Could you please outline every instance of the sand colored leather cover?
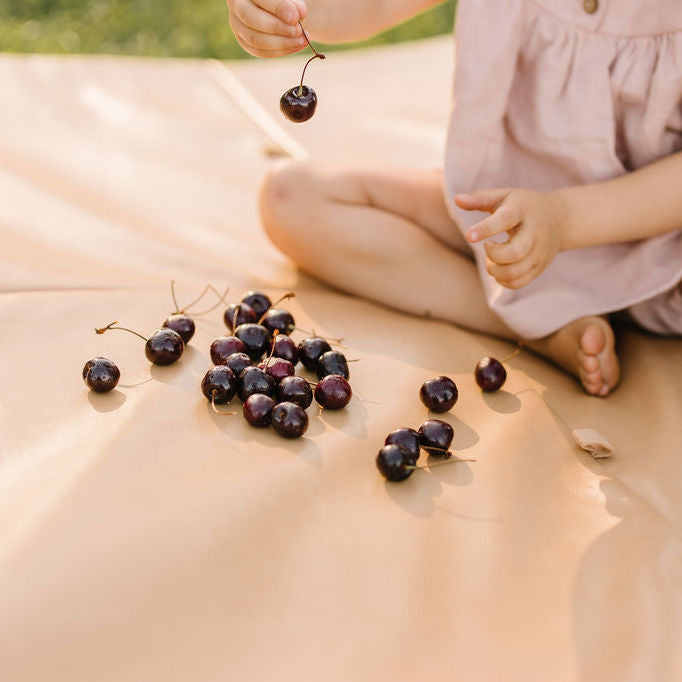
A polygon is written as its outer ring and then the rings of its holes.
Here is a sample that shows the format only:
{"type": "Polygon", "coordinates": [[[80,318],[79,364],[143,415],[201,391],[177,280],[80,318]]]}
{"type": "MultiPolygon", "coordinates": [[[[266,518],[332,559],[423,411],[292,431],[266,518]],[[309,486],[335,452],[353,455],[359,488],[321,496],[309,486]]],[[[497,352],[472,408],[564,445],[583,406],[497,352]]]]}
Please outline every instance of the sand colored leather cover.
{"type": "MultiPolygon", "coordinates": [[[[628,330],[622,337],[623,383],[608,400],[585,396],[571,377],[526,352],[510,361],[508,382],[498,394],[483,394],[474,384],[472,369],[482,355],[507,356],[512,346],[438,322],[412,318],[336,292],[300,276],[267,242],[258,225],[256,189],[270,162],[267,140],[210,81],[201,62],[4,56],[0,60],[0,450],[0,680],[8,682],[157,682],[271,681],[666,682],[682,679],[682,492],[682,348],[679,340],[657,339],[628,330]],[[216,417],[199,391],[211,340],[224,332],[220,311],[204,316],[182,361],[166,368],[148,365],[141,341],[117,331],[98,337],[92,329],[115,320],[149,334],[171,310],[168,281],[175,278],[181,304],[208,283],[233,286],[234,301],[248,288],[298,293],[289,307],[301,327],[344,338],[355,395],[347,409],[331,414],[310,407],[310,427],[304,439],[290,442],[248,426],[240,417],[216,417]],[[385,483],[373,462],[387,432],[401,426],[417,427],[427,414],[416,393],[423,379],[448,374],[459,386],[460,400],[445,418],[455,429],[454,449],[459,456],[478,460],[418,471],[403,484],[385,483]],[[113,359],[123,371],[118,389],[102,396],[89,393],[79,378],[84,361],[99,354],[113,359]],[[596,429],[614,446],[611,458],[596,460],[577,446],[571,431],[596,429]]],[[[450,45],[436,41],[359,55],[335,55],[313,73],[321,105],[309,127],[289,130],[316,156],[437,165],[447,107],[450,45]],[[403,78],[433,86],[432,107],[404,103],[403,78]],[[362,109],[348,104],[349,87],[373,105],[362,109]]],[[[235,71],[273,113],[280,93],[295,82],[301,59],[242,65],[235,71]]]]}

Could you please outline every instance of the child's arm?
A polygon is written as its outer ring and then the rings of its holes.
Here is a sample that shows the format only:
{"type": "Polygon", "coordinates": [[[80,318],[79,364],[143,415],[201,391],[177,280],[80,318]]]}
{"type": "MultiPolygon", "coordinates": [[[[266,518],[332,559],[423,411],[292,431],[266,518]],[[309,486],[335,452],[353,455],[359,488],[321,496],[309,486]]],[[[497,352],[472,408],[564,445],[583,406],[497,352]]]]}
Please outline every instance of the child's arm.
{"type": "Polygon", "coordinates": [[[544,193],[515,189],[501,189],[485,190],[457,196],[454,200],[462,209],[488,211],[492,215],[470,228],[466,234],[468,240],[475,243],[504,232],[510,235],[506,243],[485,242],[488,259],[488,271],[501,285],[514,289],[524,286],[540,274],[551,262],[558,251],[648,238],[682,229],[682,153],[677,153],[643,168],[615,179],[589,185],[566,188],[544,193]]]}
{"type": "Polygon", "coordinates": [[[227,0],[230,25],[240,45],[250,54],[260,57],[278,57],[299,51],[307,45],[298,22],[302,19],[312,39],[327,42],[337,42],[354,41],[368,37],[404,20],[417,13],[439,3],[444,0],[376,0],[372,2],[364,0],[266,0],[227,0]]]}
{"type": "Polygon", "coordinates": [[[682,228],[682,153],[677,153],[616,179],[590,185],[567,188],[556,192],[568,206],[567,221],[563,228],[562,249],[571,249],[616,242],[638,240],[663,234],[682,228]]]}
{"type": "Polygon", "coordinates": [[[306,27],[320,41],[329,43],[357,41],[368,38],[401,22],[420,12],[443,2],[443,0],[307,0],[308,16],[306,27]]]}

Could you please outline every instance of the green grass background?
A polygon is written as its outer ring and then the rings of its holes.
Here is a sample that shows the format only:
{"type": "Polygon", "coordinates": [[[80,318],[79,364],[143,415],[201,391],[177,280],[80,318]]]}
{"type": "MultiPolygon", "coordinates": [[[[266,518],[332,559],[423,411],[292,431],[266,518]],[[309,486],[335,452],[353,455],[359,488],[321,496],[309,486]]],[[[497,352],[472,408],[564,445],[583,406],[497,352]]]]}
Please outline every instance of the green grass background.
{"type": "MultiPolygon", "coordinates": [[[[236,42],[229,28],[225,0],[0,0],[0,51],[19,52],[123,54],[148,56],[234,59],[249,57],[236,42]]],[[[455,2],[451,0],[362,44],[367,45],[389,43],[415,39],[450,32],[453,26],[455,2]]],[[[327,49],[343,49],[348,46],[335,46],[327,49]]]]}

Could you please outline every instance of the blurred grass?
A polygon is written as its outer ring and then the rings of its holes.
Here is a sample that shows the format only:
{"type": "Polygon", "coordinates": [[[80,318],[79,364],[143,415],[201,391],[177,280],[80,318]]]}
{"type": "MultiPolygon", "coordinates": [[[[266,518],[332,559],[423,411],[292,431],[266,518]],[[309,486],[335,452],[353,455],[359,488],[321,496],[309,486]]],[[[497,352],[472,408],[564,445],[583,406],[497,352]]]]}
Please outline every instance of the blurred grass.
{"type": "MultiPolygon", "coordinates": [[[[233,59],[248,57],[235,40],[229,28],[225,0],[0,0],[0,51],[14,52],[125,54],[147,56],[233,59]]],[[[452,0],[361,44],[366,45],[391,43],[451,32],[454,20],[454,0],[452,0]]],[[[349,46],[335,46],[327,49],[343,49],[349,46]]]]}

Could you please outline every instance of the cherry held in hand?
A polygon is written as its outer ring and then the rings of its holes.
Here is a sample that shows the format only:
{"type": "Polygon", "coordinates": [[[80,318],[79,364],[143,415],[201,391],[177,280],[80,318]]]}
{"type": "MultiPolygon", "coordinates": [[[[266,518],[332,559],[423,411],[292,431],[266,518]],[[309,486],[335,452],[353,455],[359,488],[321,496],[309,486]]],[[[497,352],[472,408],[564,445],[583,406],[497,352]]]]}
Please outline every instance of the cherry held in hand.
{"type": "Polygon", "coordinates": [[[326,59],[325,55],[320,54],[312,45],[301,23],[301,28],[308,44],[315,54],[305,64],[302,74],[300,84],[286,91],[282,96],[280,100],[280,108],[283,114],[292,122],[303,122],[308,120],[314,115],[317,104],[317,96],[315,92],[312,88],[303,85],[303,80],[308,64],[315,59],[326,59]]]}

